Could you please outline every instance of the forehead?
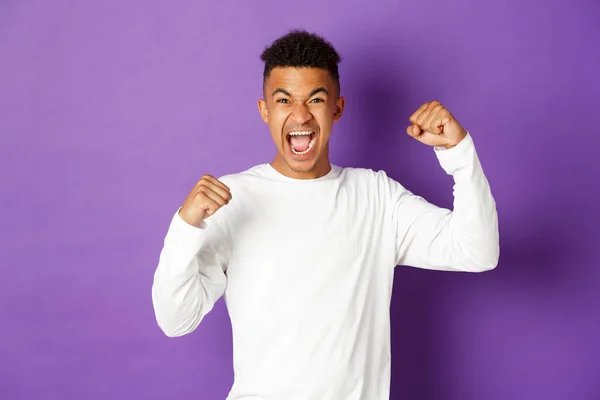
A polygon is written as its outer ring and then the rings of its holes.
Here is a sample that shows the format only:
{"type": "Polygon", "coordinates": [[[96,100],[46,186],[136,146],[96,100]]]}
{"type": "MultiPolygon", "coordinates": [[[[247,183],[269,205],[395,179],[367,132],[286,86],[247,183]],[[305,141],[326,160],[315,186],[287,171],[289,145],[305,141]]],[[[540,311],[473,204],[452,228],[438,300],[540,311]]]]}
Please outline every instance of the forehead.
{"type": "Polygon", "coordinates": [[[271,91],[277,88],[286,89],[289,93],[296,92],[310,91],[319,87],[324,87],[331,90],[335,85],[328,71],[324,69],[303,67],[302,68],[288,67],[278,67],[271,70],[270,74],[266,81],[266,88],[271,91]]]}

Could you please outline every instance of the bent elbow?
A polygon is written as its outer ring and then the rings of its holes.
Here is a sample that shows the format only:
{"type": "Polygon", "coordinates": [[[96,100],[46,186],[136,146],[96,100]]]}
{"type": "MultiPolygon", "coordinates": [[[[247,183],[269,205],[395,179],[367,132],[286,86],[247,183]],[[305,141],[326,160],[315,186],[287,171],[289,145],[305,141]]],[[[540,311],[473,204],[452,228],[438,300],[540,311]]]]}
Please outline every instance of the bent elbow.
{"type": "Polygon", "coordinates": [[[497,266],[497,261],[495,261],[489,260],[491,261],[479,263],[472,271],[478,273],[485,272],[495,269],[497,266]]]}
{"type": "Polygon", "coordinates": [[[158,325],[161,330],[167,337],[171,338],[180,337],[188,334],[194,331],[199,324],[201,318],[197,318],[177,320],[176,319],[163,316],[159,316],[156,312],[156,320],[158,325]]]}
{"type": "Polygon", "coordinates": [[[483,271],[487,271],[495,269],[498,265],[499,261],[499,249],[498,249],[491,255],[489,260],[486,265],[486,269],[483,271]]]}
{"type": "Polygon", "coordinates": [[[499,245],[495,244],[497,245],[491,246],[483,251],[479,251],[475,252],[474,256],[468,258],[472,259],[471,260],[470,264],[470,272],[484,272],[492,270],[496,268],[499,262],[499,245]]]}
{"type": "Polygon", "coordinates": [[[181,329],[178,329],[174,327],[162,324],[159,323],[158,325],[161,330],[167,337],[172,338],[180,337],[190,333],[190,331],[181,329]]]}
{"type": "Polygon", "coordinates": [[[158,326],[165,335],[171,338],[183,336],[194,331],[201,321],[203,316],[200,305],[195,303],[187,304],[180,302],[175,302],[173,298],[169,297],[165,298],[159,295],[158,291],[155,288],[152,293],[152,299],[155,317],[158,326]]]}
{"type": "Polygon", "coordinates": [[[157,322],[158,326],[165,336],[172,338],[179,337],[185,335],[183,331],[175,329],[175,328],[169,325],[162,322],[160,322],[157,318],[157,322]]]}

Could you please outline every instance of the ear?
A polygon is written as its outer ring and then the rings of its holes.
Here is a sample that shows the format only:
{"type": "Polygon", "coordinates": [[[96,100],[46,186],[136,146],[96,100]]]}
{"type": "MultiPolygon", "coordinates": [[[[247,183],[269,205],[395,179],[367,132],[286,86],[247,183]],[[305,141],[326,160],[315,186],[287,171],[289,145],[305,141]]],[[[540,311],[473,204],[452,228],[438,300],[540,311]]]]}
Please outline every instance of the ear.
{"type": "Polygon", "coordinates": [[[336,122],[340,119],[343,113],[345,105],[345,98],[341,95],[336,101],[336,108],[333,119],[336,122]]]}
{"type": "Polygon", "coordinates": [[[259,99],[257,104],[259,112],[263,121],[266,123],[268,123],[268,111],[266,103],[266,101],[262,99],[259,99]]]}

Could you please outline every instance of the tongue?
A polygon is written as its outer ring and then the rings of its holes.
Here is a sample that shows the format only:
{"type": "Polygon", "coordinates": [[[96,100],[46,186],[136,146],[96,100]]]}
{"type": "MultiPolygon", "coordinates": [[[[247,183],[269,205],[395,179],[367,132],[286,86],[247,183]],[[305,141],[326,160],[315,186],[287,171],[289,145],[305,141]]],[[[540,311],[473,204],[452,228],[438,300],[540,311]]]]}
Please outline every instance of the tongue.
{"type": "Polygon", "coordinates": [[[300,135],[298,136],[291,136],[291,144],[295,151],[298,152],[302,152],[307,150],[309,146],[311,138],[311,136],[309,135],[300,135]]]}

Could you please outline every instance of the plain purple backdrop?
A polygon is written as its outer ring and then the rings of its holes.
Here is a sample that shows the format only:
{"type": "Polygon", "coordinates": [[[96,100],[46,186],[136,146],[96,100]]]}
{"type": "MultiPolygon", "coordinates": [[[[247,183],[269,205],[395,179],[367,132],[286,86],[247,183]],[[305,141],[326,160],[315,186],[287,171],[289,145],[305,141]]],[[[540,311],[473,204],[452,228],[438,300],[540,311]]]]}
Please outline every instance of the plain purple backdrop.
{"type": "Polygon", "coordinates": [[[218,176],[272,160],[275,148],[255,106],[262,86],[262,48],[292,28],[305,28],[329,38],[343,56],[340,70],[347,111],[332,133],[331,160],[338,165],[383,169],[413,191],[441,206],[452,207],[452,181],[440,168],[432,150],[405,135],[409,115],[424,101],[439,99],[472,134],[499,208],[501,253],[498,269],[482,274],[449,273],[397,267],[392,305],[392,399],[439,400],[600,399],[600,267],[598,259],[599,193],[600,4],[596,1],[496,1],[456,0],[252,2],[30,1],[0,1],[0,229],[0,399],[35,399],[225,399],[233,379],[230,324],[222,300],[193,334],[172,340],[164,336],[155,323],[150,294],[152,277],[170,218],[196,180],[205,172],[218,176]]]}

